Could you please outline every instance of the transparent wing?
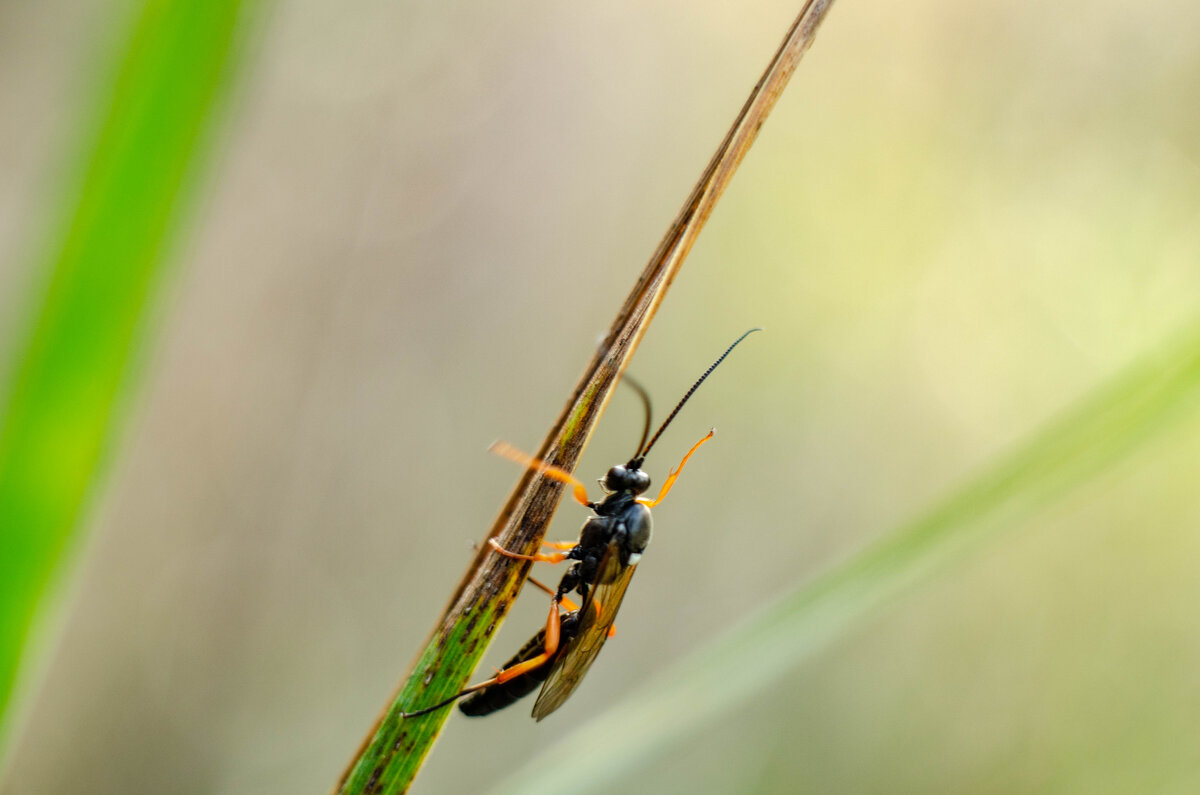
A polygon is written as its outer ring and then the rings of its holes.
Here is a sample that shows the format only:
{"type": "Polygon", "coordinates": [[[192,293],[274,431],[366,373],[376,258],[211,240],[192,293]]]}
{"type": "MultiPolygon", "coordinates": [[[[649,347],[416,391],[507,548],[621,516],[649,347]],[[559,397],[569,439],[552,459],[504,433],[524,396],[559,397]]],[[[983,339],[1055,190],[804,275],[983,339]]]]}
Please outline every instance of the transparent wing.
{"type": "Polygon", "coordinates": [[[600,566],[597,581],[590,590],[588,604],[582,607],[583,615],[577,632],[555,662],[533,708],[532,716],[539,721],[562,705],[573,692],[589,669],[607,638],[635,569],[637,565],[621,566],[618,544],[610,545],[600,566]]]}

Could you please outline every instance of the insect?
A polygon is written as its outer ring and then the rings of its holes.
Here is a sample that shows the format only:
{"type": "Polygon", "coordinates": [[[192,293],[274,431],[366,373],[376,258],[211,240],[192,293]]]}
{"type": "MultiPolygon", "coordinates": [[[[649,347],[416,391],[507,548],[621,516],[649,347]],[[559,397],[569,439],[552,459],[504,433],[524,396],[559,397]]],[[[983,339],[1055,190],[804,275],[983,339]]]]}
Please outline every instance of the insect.
{"type": "Polygon", "coordinates": [[[554,590],[533,579],[528,580],[552,596],[547,623],[492,678],[467,688],[436,705],[403,715],[408,718],[431,713],[463,698],[459,710],[470,716],[484,716],[508,706],[542,686],[531,715],[539,721],[561,706],[578,686],[609,636],[615,633],[614,620],[640,558],[649,544],[652,530],[651,508],[663,501],[691,456],[715,434],[715,428],[693,445],[675,469],[671,470],[655,500],[639,497],[651,487],[650,476],[641,468],[649,451],[694,392],[741,341],[759,328],[745,332],[698,378],[647,443],[651,421],[650,400],[644,389],[631,379],[625,379],[639,394],[646,410],[643,431],[635,455],[625,464],[612,467],[599,482],[607,495],[599,502],[590,502],[585,485],[564,470],[529,456],[504,443],[495,443],[491,451],[571,486],[574,499],[595,513],[584,522],[578,541],[542,543],[553,552],[524,555],[504,549],[494,538],[488,542],[496,553],[519,560],[553,563],[573,561],[554,590]],[[568,597],[573,593],[580,595],[578,605],[568,597]]]}

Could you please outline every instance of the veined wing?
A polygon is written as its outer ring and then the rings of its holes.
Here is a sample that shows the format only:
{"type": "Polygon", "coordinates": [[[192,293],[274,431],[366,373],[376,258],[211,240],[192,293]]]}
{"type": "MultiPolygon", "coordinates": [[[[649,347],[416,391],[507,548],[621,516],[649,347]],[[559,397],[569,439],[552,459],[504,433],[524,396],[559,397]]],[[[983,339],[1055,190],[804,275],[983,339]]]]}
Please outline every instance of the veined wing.
{"type": "Polygon", "coordinates": [[[582,607],[582,617],[576,634],[556,660],[533,708],[532,716],[539,721],[561,706],[573,692],[589,669],[607,638],[637,564],[624,566],[620,563],[619,541],[610,545],[600,566],[597,581],[589,591],[588,604],[582,607]]]}

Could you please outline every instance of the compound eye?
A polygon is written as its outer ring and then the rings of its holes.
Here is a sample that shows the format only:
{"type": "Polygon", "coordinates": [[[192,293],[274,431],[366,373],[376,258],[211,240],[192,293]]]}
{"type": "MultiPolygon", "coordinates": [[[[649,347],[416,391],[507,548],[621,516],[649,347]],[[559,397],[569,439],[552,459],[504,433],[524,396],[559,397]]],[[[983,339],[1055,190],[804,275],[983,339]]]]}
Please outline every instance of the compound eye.
{"type": "Polygon", "coordinates": [[[611,491],[621,491],[628,488],[629,470],[622,466],[614,466],[607,473],[605,479],[605,487],[611,491]]]}
{"type": "Polygon", "coordinates": [[[646,472],[639,469],[628,472],[628,476],[631,490],[636,494],[644,493],[650,487],[651,481],[649,476],[646,472]]]}

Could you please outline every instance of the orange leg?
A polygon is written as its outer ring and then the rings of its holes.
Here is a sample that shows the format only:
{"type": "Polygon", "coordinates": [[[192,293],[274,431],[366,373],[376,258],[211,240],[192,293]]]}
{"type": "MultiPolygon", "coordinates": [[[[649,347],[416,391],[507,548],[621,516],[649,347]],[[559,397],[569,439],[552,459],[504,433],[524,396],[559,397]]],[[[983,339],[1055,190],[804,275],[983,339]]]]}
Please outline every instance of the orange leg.
{"type": "Polygon", "coordinates": [[[550,542],[544,541],[540,544],[545,547],[560,550],[569,550],[578,545],[578,541],[572,541],[550,542]]]}
{"type": "Polygon", "coordinates": [[[494,684],[501,684],[541,666],[550,660],[557,651],[560,638],[560,632],[561,620],[559,612],[559,604],[558,600],[552,600],[550,611],[547,621],[543,652],[536,657],[513,666],[498,673],[494,679],[494,684]]]}
{"type": "MultiPolygon", "coordinates": [[[[554,596],[556,592],[543,583],[532,577],[528,577],[528,581],[549,595],[554,596]]],[[[574,602],[564,596],[560,603],[569,611],[576,611],[580,608],[574,602]]],[[[607,637],[611,638],[616,635],[616,627],[614,623],[608,630],[607,637]]],[[[597,599],[593,601],[598,615],[601,613],[602,608],[597,599]]]]}
{"type": "Polygon", "coordinates": [[[530,456],[518,450],[507,443],[497,441],[488,450],[497,455],[507,458],[528,468],[534,469],[548,477],[571,486],[573,490],[573,495],[577,502],[587,507],[591,507],[592,503],[588,498],[586,488],[582,482],[566,471],[558,467],[530,456]]]}
{"type": "MultiPolygon", "coordinates": [[[[536,587],[552,597],[555,597],[556,591],[533,577],[529,577],[526,579],[536,587]]],[[[562,597],[560,601],[563,607],[569,611],[578,611],[578,605],[568,598],[562,597]]]]}
{"type": "Polygon", "coordinates": [[[677,467],[670,471],[667,478],[662,487],[658,496],[654,500],[638,499],[639,502],[649,507],[654,507],[663,501],[669,492],[690,457],[696,452],[699,447],[712,438],[715,434],[715,429],[713,429],[695,444],[688,452],[677,467]]]}
{"type": "MultiPolygon", "coordinates": [[[[599,601],[594,599],[593,604],[598,618],[601,616],[603,609],[599,601]]],[[[615,636],[617,632],[615,623],[609,626],[607,633],[607,638],[611,638],[615,636]]]]}
{"type": "Polygon", "coordinates": [[[450,698],[430,707],[412,712],[402,713],[402,717],[409,718],[424,715],[440,709],[469,694],[497,684],[502,684],[539,667],[547,663],[557,652],[560,639],[561,618],[559,612],[559,601],[552,600],[545,630],[545,638],[543,652],[535,657],[498,672],[494,677],[466,688],[450,698]]]}
{"type": "Polygon", "coordinates": [[[499,542],[494,538],[489,538],[488,543],[495,551],[504,556],[515,559],[539,562],[559,563],[568,558],[566,554],[559,552],[547,554],[539,553],[532,555],[526,555],[509,551],[500,546],[499,542]]]}

